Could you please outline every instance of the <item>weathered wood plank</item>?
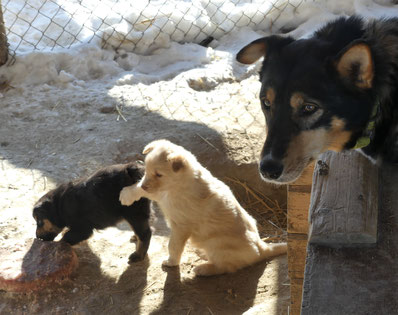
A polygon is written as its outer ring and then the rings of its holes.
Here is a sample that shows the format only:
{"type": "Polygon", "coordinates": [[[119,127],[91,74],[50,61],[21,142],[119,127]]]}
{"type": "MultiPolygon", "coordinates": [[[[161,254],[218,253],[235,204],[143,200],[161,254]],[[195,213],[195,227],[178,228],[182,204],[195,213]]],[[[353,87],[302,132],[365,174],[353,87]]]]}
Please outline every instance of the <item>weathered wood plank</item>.
{"type": "Polygon", "coordinates": [[[296,186],[304,188],[306,192],[302,192],[293,188],[289,186],[288,193],[287,202],[288,206],[287,229],[288,233],[308,234],[308,214],[311,195],[311,188],[309,185],[309,191],[307,192],[307,186],[296,186]]]}
{"type": "Polygon", "coordinates": [[[288,270],[290,278],[298,278],[303,279],[304,277],[305,262],[306,258],[307,238],[307,234],[294,234],[288,233],[288,240],[287,244],[288,248],[287,250],[288,256],[288,270]]]}
{"type": "Polygon", "coordinates": [[[379,179],[378,168],[364,156],[354,150],[340,153],[330,152],[323,153],[321,160],[326,164],[318,163],[314,170],[310,209],[309,243],[314,244],[321,244],[331,246],[364,246],[376,243],[377,239],[378,188],[379,179]]]}
{"type": "Polygon", "coordinates": [[[287,218],[287,229],[288,233],[308,234],[308,214],[311,195],[312,180],[313,176],[314,162],[306,168],[301,176],[293,183],[288,185],[287,200],[288,217],[287,218]]]}
{"type": "Polygon", "coordinates": [[[398,282],[398,266],[397,262],[398,244],[398,218],[397,214],[398,204],[398,166],[383,164],[381,168],[380,184],[382,188],[380,192],[380,206],[382,210],[379,214],[378,234],[380,235],[376,246],[368,248],[334,248],[309,244],[307,254],[305,276],[303,286],[302,308],[301,315],[375,314],[397,314],[398,306],[397,292],[398,282]]]}
{"type": "Polygon", "coordinates": [[[288,212],[287,216],[288,226],[287,228],[288,232],[288,266],[290,282],[290,291],[291,295],[290,302],[290,315],[299,315],[301,309],[302,291],[306,256],[308,225],[308,214],[310,202],[311,191],[311,187],[313,175],[314,164],[310,164],[304,171],[300,178],[293,183],[288,185],[288,195],[287,206],[288,212]]]}
{"type": "Polygon", "coordinates": [[[296,181],[289,185],[289,186],[294,185],[311,185],[313,180],[313,175],[314,167],[315,163],[314,162],[312,163],[306,167],[302,174],[296,181]]]}
{"type": "Polygon", "coordinates": [[[291,279],[290,284],[291,299],[290,300],[290,310],[289,314],[300,314],[301,312],[302,297],[303,287],[303,279],[291,279]]]}

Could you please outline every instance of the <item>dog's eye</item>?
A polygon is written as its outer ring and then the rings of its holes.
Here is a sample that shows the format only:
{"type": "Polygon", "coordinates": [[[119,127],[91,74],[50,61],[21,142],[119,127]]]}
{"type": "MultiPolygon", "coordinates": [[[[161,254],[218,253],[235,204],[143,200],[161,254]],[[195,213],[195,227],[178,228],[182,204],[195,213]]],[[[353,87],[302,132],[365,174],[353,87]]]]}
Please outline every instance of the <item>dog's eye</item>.
{"type": "Polygon", "coordinates": [[[318,108],[319,107],[315,104],[311,103],[305,103],[301,108],[303,114],[311,114],[315,112],[318,108]]]}
{"type": "Polygon", "coordinates": [[[162,177],[162,174],[160,174],[157,172],[156,171],[155,176],[159,178],[162,177]]]}
{"type": "Polygon", "coordinates": [[[37,227],[42,227],[44,224],[42,220],[38,220],[37,223],[37,227]]]}
{"type": "Polygon", "coordinates": [[[268,109],[271,107],[271,103],[270,102],[267,98],[263,97],[259,100],[261,101],[261,106],[262,104],[263,108],[268,109]]]}

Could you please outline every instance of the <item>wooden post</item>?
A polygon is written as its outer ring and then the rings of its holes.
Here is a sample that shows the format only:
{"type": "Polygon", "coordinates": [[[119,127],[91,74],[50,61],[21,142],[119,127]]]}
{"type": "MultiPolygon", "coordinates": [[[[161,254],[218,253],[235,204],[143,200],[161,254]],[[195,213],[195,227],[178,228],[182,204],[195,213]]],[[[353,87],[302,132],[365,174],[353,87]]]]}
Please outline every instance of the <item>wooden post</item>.
{"type": "Polygon", "coordinates": [[[317,244],[335,247],[362,247],[375,245],[377,241],[377,235],[379,195],[378,167],[357,151],[353,150],[339,153],[333,152],[326,152],[321,157],[320,163],[315,166],[314,179],[310,209],[309,243],[317,244]],[[327,171],[321,171],[326,167],[327,171]]]}
{"type": "Polygon", "coordinates": [[[5,26],[3,18],[2,5],[0,0],[0,66],[4,65],[7,61],[8,57],[8,46],[6,34],[5,26]]]}
{"type": "Polygon", "coordinates": [[[288,185],[287,203],[288,213],[287,223],[288,241],[288,269],[290,281],[291,302],[290,307],[290,315],[299,315],[301,310],[302,292],[305,265],[308,234],[308,214],[310,203],[314,163],[313,163],[307,167],[300,178],[293,183],[288,185]]]}

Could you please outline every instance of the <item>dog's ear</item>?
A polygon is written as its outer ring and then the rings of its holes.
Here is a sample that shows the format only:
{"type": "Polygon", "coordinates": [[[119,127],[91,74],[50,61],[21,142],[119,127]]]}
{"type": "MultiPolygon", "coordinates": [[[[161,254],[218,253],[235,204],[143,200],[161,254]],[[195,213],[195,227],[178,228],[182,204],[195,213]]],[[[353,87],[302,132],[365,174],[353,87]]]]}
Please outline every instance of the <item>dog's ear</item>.
{"type": "Polygon", "coordinates": [[[66,227],[61,217],[61,212],[57,211],[57,202],[58,198],[62,198],[57,195],[57,190],[52,190],[43,196],[39,200],[35,205],[33,211],[33,215],[35,219],[47,220],[53,225],[59,228],[66,227]]]}
{"type": "Polygon", "coordinates": [[[362,89],[367,89],[372,87],[373,80],[374,76],[374,67],[372,55],[370,47],[364,42],[356,42],[347,47],[337,56],[337,60],[335,66],[341,78],[345,79],[352,83],[356,86],[362,89]]]}
{"type": "Polygon", "coordinates": [[[177,155],[172,155],[167,158],[167,159],[171,164],[172,169],[174,172],[178,172],[181,169],[185,167],[185,158],[181,155],[179,155],[175,154],[177,155]]]}
{"type": "Polygon", "coordinates": [[[129,165],[126,169],[128,175],[133,179],[138,179],[144,175],[145,169],[143,165],[138,163],[134,165],[129,165]]]}
{"type": "Polygon", "coordinates": [[[146,155],[147,154],[153,150],[155,146],[156,145],[152,142],[150,143],[144,147],[142,154],[146,155]]]}
{"type": "Polygon", "coordinates": [[[165,139],[158,139],[160,140],[155,140],[146,145],[142,153],[143,154],[145,155],[152,151],[156,146],[168,145],[167,144],[171,142],[165,139]]]}
{"type": "Polygon", "coordinates": [[[239,51],[236,57],[237,61],[244,64],[252,64],[258,60],[262,57],[266,58],[271,50],[278,49],[294,41],[294,39],[290,37],[284,37],[273,35],[274,36],[264,37],[256,40],[252,42],[243,48],[239,51]]]}

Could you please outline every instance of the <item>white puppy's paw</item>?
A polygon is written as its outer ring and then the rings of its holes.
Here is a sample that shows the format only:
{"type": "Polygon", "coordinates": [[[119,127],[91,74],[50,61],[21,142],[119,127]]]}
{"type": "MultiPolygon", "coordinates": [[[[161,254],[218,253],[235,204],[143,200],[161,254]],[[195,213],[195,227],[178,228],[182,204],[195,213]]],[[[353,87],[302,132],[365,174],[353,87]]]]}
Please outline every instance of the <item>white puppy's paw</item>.
{"type": "Polygon", "coordinates": [[[139,200],[142,196],[139,192],[139,187],[138,189],[135,185],[133,186],[124,187],[121,191],[119,197],[119,199],[122,205],[129,206],[135,202],[135,201],[139,200]]]}
{"type": "Polygon", "coordinates": [[[228,271],[227,270],[222,268],[220,268],[215,265],[211,263],[205,263],[195,267],[194,270],[193,270],[196,276],[209,276],[221,274],[222,274],[228,271]]]}
{"type": "Polygon", "coordinates": [[[170,267],[174,267],[179,265],[179,261],[178,263],[176,260],[169,258],[168,259],[163,261],[162,264],[162,266],[170,267]]]}
{"type": "Polygon", "coordinates": [[[208,264],[201,264],[203,265],[196,266],[193,270],[196,276],[208,276],[210,274],[208,264]]]}

